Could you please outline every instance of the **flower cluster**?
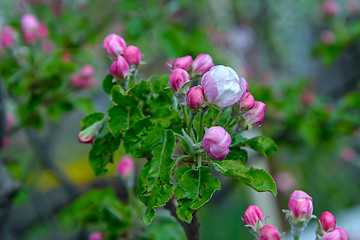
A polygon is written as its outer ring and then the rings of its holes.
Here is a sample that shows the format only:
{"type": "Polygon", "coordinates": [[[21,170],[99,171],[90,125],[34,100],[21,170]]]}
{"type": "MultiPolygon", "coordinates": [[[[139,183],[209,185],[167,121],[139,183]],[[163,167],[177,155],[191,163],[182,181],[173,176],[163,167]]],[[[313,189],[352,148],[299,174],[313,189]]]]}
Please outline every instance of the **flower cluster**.
{"type": "Polygon", "coordinates": [[[92,86],[95,85],[95,72],[94,68],[90,65],[84,65],[80,70],[80,72],[73,75],[70,82],[73,87],[81,89],[84,89],[92,86]]]}
{"type": "Polygon", "coordinates": [[[189,56],[177,58],[172,65],[172,72],[169,78],[169,84],[173,90],[179,104],[184,105],[184,98],[194,117],[199,112],[206,114],[209,108],[213,107],[220,110],[220,114],[228,108],[232,108],[231,115],[227,123],[223,127],[219,126],[214,126],[207,129],[202,141],[202,145],[211,158],[220,160],[225,158],[229,152],[229,148],[231,141],[231,137],[227,130],[235,132],[241,129],[246,129],[259,126],[263,122],[266,106],[263,102],[256,101],[250,92],[247,81],[243,78],[239,77],[235,71],[229,67],[221,65],[214,66],[211,56],[207,54],[199,54],[194,60],[189,56]]]}
{"type": "Polygon", "coordinates": [[[135,72],[137,67],[141,62],[142,55],[138,47],[130,45],[126,46],[125,40],[120,36],[116,34],[108,34],[103,41],[103,46],[104,50],[108,53],[110,57],[115,58],[112,63],[110,67],[110,73],[114,78],[119,79],[124,79],[128,76],[130,72],[135,72]],[[131,66],[134,69],[130,69],[131,66]]]}
{"type": "MultiPolygon", "coordinates": [[[[22,16],[20,23],[21,28],[22,32],[22,37],[23,41],[27,44],[32,44],[38,41],[43,39],[42,45],[43,49],[49,49],[50,43],[46,40],[49,34],[48,28],[43,22],[39,21],[35,15],[29,13],[22,16]]],[[[5,26],[2,30],[0,36],[0,43],[3,48],[10,48],[15,46],[17,38],[17,31],[13,27],[9,26],[5,26]]]]}
{"type": "MultiPolygon", "coordinates": [[[[291,226],[291,232],[295,239],[299,239],[300,236],[303,230],[311,219],[317,217],[313,215],[313,205],[312,198],[303,191],[297,190],[291,194],[288,203],[289,210],[283,210],[291,226]]],[[[243,218],[245,225],[256,238],[258,240],[280,240],[282,236],[281,236],[276,228],[269,225],[265,225],[264,220],[264,216],[259,207],[251,204],[245,212],[243,218]]],[[[349,240],[348,236],[345,230],[340,227],[336,227],[336,221],[334,216],[329,212],[323,212],[321,216],[317,219],[318,223],[318,227],[316,231],[317,240],[349,240]]]]}

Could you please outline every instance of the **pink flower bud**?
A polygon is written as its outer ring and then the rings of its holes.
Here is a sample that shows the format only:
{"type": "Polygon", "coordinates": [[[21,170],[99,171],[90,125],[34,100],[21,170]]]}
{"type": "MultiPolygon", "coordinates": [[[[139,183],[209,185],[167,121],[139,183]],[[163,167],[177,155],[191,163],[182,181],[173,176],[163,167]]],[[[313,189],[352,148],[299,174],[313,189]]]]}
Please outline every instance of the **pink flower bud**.
{"type": "Polygon", "coordinates": [[[39,23],[38,19],[32,14],[25,14],[21,19],[21,27],[24,33],[25,32],[34,32],[38,31],[39,23]]]}
{"type": "Polygon", "coordinates": [[[10,48],[10,47],[14,46],[15,42],[15,36],[16,32],[15,29],[9,26],[6,26],[1,33],[0,40],[1,38],[1,46],[5,48],[10,48]]]}
{"type": "Polygon", "coordinates": [[[326,232],[327,232],[335,228],[336,224],[336,222],[335,218],[330,212],[326,211],[322,213],[319,220],[321,224],[322,229],[326,232]]]}
{"type": "Polygon", "coordinates": [[[130,66],[131,65],[139,65],[142,57],[141,53],[138,47],[130,45],[131,46],[127,46],[124,52],[124,57],[130,66]]]}
{"type": "Polygon", "coordinates": [[[202,147],[203,145],[205,151],[208,152],[210,157],[214,159],[221,160],[222,160],[227,156],[229,152],[229,148],[231,141],[231,136],[227,133],[225,129],[219,126],[215,126],[208,129],[204,135],[204,137],[202,141],[202,147]]]}
{"type": "Polygon", "coordinates": [[[13,127],[14,128],[16,121],[15,116],[10,112],[8,113],[6,113],[5,120],[6,118],[6,123],[5,125],[6,131],[10,131],[13,127]]]}
{"type": "Polygon", "coordinates": [[[7,148],[9,145],[9,141],[10,143],[9,138],[10,137],[4,136],[1,143],[0,144],[0,148],[7,148]]]}
{"type": "Polygon", "coordinates": [[[258,101],[255,101],[253,106],[251,110],[245,113],[243,116],[247,125],[252,125],[250,126],[256,127],[262,124],[264,118],[266,106],[267,105],[263,103],[258,101]]]}
{"type": "Polygon", "coordinates": [[[289,199],[288,206],[290,211],[293,215],[295,220],[299,218],[303,218],[308,219],[312,216],[313,210],[313,206],[312,199],[309,195],[302,191],[299,190],[295,190],[291,195],[289,199]]]}
{"type": "Polygon", "coordinates": [[[85,65],[81,68],[80,73],[80,75],[84,78],[90,78],[94,77],[95,72],[94,68],[90,65],[85,65]]]}
{"type": "Polygon", "coordinates": [[[110,67],[110,73],[113,77],[121,79],[124,79],[128,73],[129,71],[129,65],[125,59],[125,58],[119,55],[116,58],[113,62],[110,67]]]}
{"type": "Polygon", "coordinates": [[[54,44],[53,42],[48,40],[45,40],[41,42],[41,49],[46,53],[51,53],[54,49],[54,44]]]}
{"type": "Polygon", "coordinates": [[[245,83],[246,88],[246,92],[250,91],[249,90],[249,86],[247,81],[243,78],[242,78],[245,83]]]}
{"type": "Polygon", "coordinates": [[[187,93],[186,101],[188,104],[190,108],[195,109],[200,108],[204,102],[204,96],[202,88],[198,86],[194,86],[196,87],[192,87],[187,93]]]}
{"type": "Polygon", "coordinates": [[[102,233],[98,232],[94,232],[90,234],[88,240],[103,240],[102,233]]]}
{"type": "Polygon", "coordinates": [[[348,1],[347,8],[350,14],[351,13],[357,13],[359,9],[359,5],[357,1],[355,0],[351,0],[349,3],[348,1]]]}
{"type": "Polygon", "coordinates": [[[206,54],[199,54],[192,63],[192,70],[195,75],[202,75],[208,71],[214,66],[213,60],[210,55],[206,54]]]}
{"type": "Polygon", "coordinates": [[[78,141],[81,143],[91,143],[94,139],[94,135],[91,135],[87,133],[87,132],[83,130],[83,131],[80,132],[77,137],[78,137],[78,141]]]}
{"type": "Polygon", "coordinates": [[[310,105],[314,100],[314,95],[313,93],[309,91],[305,91],[305,93],[304,91],[301,97],[301,100],[304,105],[310,105]]]}
{"type": "Polygon", "coordinates": [[[270,225],[264,225],[261,229],[259,233],[259,240],[280,240],[280,235],[277,229],[277,228],[274,227],[270,225]]]}
{"type": "Polygon", "coordinates": [[[321,42],[326,45],[330,45],[334,43],[335,41],[335,36],[333,32],[328,30],[324,31],[322,31],[320,37],[321,42]]]}
{"type": "Polygon", "coordinates": [[[74,74],[71,79],[71,85],[74,87],[82,89],[90,87],[96,84],[96,82],[94,76],[94,68],[90,65],[86,65],[82,67],[79,74],[74,74]]]}
{"type": "Polygon", "coordinates": [[[337,228],[336,228],[330,232],[326,233],[323,237],[322,240],[349,240],[348,234],[347,233],[343,228],[339,227],[337,228]]]}
{"type": "Polygon", "coordinates": [[[338,3],[332,0],[328,0],[324,2],[323,1],[322,7],[322,11],[325,15],[334,16],[338,14],[340,10],[340,7],[338,3]]]}
{"type": "Polygon", "coordinates": [[[30,32],[25,32],[23,36],[24,41],[29,44],[33,43],[37,40],[37,36],[36,32],[32,32],[28,31],[30,32]]]}
{"type": "Polygon", "coordinates": [[[190,77],[188,73],[185,70],[181,69],[175,69],[171,74],[169,78],[169,83],[173,90],[176,91],[177,91],[183,87],[186,83],[190,82],[190,77]]]}
{"type": "Polygon", "coordinates": [[[203,76],[201,82],[201,87],[203,88],[205,97],[207,102],[211,104],[214,104],[220,107],[227,107],[233,105],[240,100],[246,91],[246,83],[243,78],[239,78],[235,71],[232,68],[220,65],[213,67],[207,72],[203,76]]]}
{"type": "Polygon", "coordinates": [[[38,37],[42,38],[46,38],[48,36],[49,32],[47,26],[41,22],[39,22],[38,29],[38,37]]]}
{"type": "Polygon", "coordinates": [[[247,111],[253,108],[254,104],[255,100],[254,102],[254,97],[252,96],[250,92],[246,92],[240,100],[241,111],[247,111]]]}
{"type": "Polygon", "coordinates": [[[344,162],[350,162],[354,160],[356,156],[356,155],[355,151],[351,148],[344,148],[343,150],[342,148],[341,154],[340,152],[341,157],[344,162]]]}
{"type": "Polygon", "coordinates": [[[263,222],[263,214],[261,210],[258,206],[254,205],[250,205],[245,212],[243,218],[243,222],[244,220],[245,225],[250,225],[256,227],[257,223],[259,222],[263,222]]]}
{"type": "Polygon", "coordinates": [[[70,62],[72,58],[72,55],[71,54],[67,52],[68,53],[64,53],[61,57],[61,59],[65,62],[70,62]]]}
{"type": "Polygon", "coordinates": [[[190,69],[189,68],[191,65],[193,61],[192,57],[190,56],[186,56],[178,58],[173,62],[172,67],[173,70],[179,68],[180,68],[186,71],[190,69]]]}
{"type": "Polygon", "coordinates": [[[123,54],[124,51],[126,47],[126,44],[123,38],[116,34],[109,34],[108,37],[107,35],[103,41],[103,47],[106,52],[111,55],[115,57],[119,55],[123,54]]]}
{"type": "Polygon", "coordinates": [[[117,166],[117,171],[119,175],[125,177],[130,175],[134,170],[134,164],[132,158],[126,156],[122,158],[121,159],[117,166]]]}

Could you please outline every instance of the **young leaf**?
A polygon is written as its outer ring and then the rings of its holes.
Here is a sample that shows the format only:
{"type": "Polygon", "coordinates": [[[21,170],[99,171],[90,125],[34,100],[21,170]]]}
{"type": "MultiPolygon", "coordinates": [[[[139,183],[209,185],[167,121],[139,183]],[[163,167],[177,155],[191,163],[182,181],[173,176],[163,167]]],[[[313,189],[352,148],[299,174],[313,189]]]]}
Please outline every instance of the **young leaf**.
{"type": "Polygon", "coordinates": [[[143,118],[143,116],[140,110],[136,107],[131,108],[127,108],[120,106],[114,106],[108,110],[108,117],[109,115],[108,125],[109,129],[114,136],[114,137],[118,137],[119,136],[123,133],[135,122],[142,118],[143,118]]]}
{"type": "Polygon", "coordinates": [[[105,135],[101,137],[97,137],[93,146],[89,153],[89,162],[92,169],[95,174],[96,175],[100,175],[104,174],[108,171],[106,167],[106,166],[109,162],[113,162],[113,154],[118,148],[120,144],[120,138],[115,138],[110,132],[105,135]]]}
{"type": "Polygon", "coordinates": [[[111,91],[112,101],[116,104],[120,106],[127,107],[133,106],[137,106],[138,105],[138,101],[132,96],[128,96],[124,90],[118,85],[114,85],[116,86],[113,86],[111,91]]]}
{"type": "Polygon", "coordinates": [[[157,143],[154,147],[154,157],[149,161],[145,165],[141,172],[141,175],[139,181],[139,188],[140,198],[148,207],[146,211],[145,215],[143,219],[146,224],[150,224],[153,219],[155,215],[155,208],[165,205],[167,201],[171,199],[173,189],[173,185],[171,182],[171,172],[176,162],[172,159],[172,155],[175,147],[175,138],[174,133],[170,130],[163,130],[162,137],[161,141],[157,143]]]}
{"type": "Polygon", "coordinates": [[[143,119],[138,121],[131,125],[131,126],[125,133],[123,141],[124,147],[127,153],[131,155],[136,158],[146,157],[145,156],[142,150],[144,141],[144,139],[152,129],[153,125],[150,119],[151,118],[145,118],[143,119]]]}
{"type": "Polygon", "coordinates": [[[104,118],[104,114],[99,112],[95,112],[97,113],[93,113],[86,116],[81,120],[81,130],[82,130],[92,125],[96,122],[100,121],[104,118]]]}
{"type": "Polygon", "coordinates": [[[139,100],[146,101],[144,100],[148,99],[151,88],[151,83],[143,79],[138,83],[136,84],[128,91],[128,95],[131,96],[133,96],[137,98],[139,100]]]}
{"type": "Polygon", "coordinates": [[[275,183],[272,177],[265,171],[261,169],[256,169],[252,168],[249,170],[245,165],[238,161],[227,160],[229,161],[213,161],[213,163],[215,170],[221,173],[225,176],[236,178],[240,180],[245,184],[251,187],[258,192],[262,192],[267,191],[272,193],[276,196],[277,192],[275,183]]]}
{"type": "Polygon", "coordinates": [[[245,143],[245,145],[262,154],[266,157],[274,153],[278,150],[278,148],[274,141],[271,139],[267,137],[262,136],[258,136],[247,140],[245,143]]]}
{"type": "MultiPolygon", "coordinates": [[[[220,190],[221,185],[218,179],[211,175],[211,169],[208,167],[203,167],[203,166],[195,170],[191,168],[183,173],[181,177],[175,190],[175,197],[178,202],[177,213],[178,217],[182,220],[190,223],[192,219],[192,213],[203,205],[210,200],[213,194],[216,190],[220,190]]],[[[184,169],[180,170],[183,171],[184,169]]]]}

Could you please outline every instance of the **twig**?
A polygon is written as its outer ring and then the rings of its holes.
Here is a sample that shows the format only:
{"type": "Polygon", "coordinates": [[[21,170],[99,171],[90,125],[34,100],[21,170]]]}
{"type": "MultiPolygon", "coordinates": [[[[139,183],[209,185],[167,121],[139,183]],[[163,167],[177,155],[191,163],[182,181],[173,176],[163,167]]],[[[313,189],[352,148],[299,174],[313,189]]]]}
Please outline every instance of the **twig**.
{"type": "Polygon", "coordinates": [[[200,225],[199,223],[196,215],[197,211],[194,211],[192,220],[190,224],[187,223],[179,219],[176,213],[176,207],[174,204],[173,200],[169,200],[164,207],[165,209],[169,210],[170,214],[179,222],[182,227],[183,228],[188,240],[198,240],[200,239],[199,235],[199,231],[200,225]]]}

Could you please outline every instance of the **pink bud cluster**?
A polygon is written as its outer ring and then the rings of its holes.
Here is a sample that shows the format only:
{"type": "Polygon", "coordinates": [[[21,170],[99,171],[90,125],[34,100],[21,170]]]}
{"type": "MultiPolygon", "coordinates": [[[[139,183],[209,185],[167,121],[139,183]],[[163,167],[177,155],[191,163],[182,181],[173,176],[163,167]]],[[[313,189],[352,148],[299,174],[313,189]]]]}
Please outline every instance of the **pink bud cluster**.
{"type": "Polygon", "coordinates": [[[33,43],[40,39],[47,38],[49,33],[49,31],[46,25],[38,20],[36,16],[32,14],[25,14],[21,19],[21,26],[23,33],[23,38],[26,43],[33,43]]]}
{"type": "MultiPolygon", "coordinates": [[[[300,234],[307,225],[310,219],[315,216],[312,215],[313,211],[313,204],[312,199],[309,195],[302,191],[296,190],[291,195],[288,202],[289,210],[283,210],[291,226],[291,231],[295,239],[299,239],[300,234]]],[[[243,218],[245,225],[256,238],[260,240],[280,240],[281,236],[276,228],[269,225],[265,225],[264,220],[264,216],[259,207],[251,204],[245,212],[243,218]]],[[[318,219],[318,228],[316,232],[317,239],[328,240],[349,240],[348,235],[344,229],[340,227],[336,227],[336,222],[335,218],[331,213],[326,211],[318,219]]]]}
{"type": "MultiPolygon", "coordinates": [[[[255,127],[260,125],[264,118],[266,104],[256,101],[249,91],[249,87],[247,81],[243,78],[239,77],[235,71],[229,67],[221,65],[214,66],[214,64],[211,56],[207,54],[200,54],[194,59],[190,56],[186,56],[178,58],[172,63],[172,72],[169,78],[169,84],[173,90],[179,104],[183,104],[185,94],[186,92],[186,102],[191,111],[195,115],[200,112],[206,113],[208,108],[212,106],[218,109],[232,107],[232,117],[236,117],[245,119],[240,124],[245,124],[246,128],[250,126],[255,127]]],[[[222,127],[215,126],[207,129],[202,140],[202,145],[211,158],[221,160],[225,158],[229,152],[229,146],[231,142],[230,134],[222,127]]],[[[227,127],[232,124],[229,121],[227,127]]]]}
{"type": "Polygon", "coordinates": [[[7,27],[4,27],[1,33],[0,38],[1,46],[5,48],[9,48],[14,46],[15,44],[15,39],[16,33],[15,29],[9,26],[5,26],[7,27]]]}
{"type": "Polygon", "coordinates": [[[332,0],[328,0],[324,1],[321,7],[321,9],[324,15],[333,16],[337,15],[340,11],[340,7],[338,3],[336,1],[332,0]]]}
{"type": "Polygon", "coordinates": [[[79,89],[83,89],[88,88],[94,85],[95,85],[96,81],[95,80],[95,72],[94,68],[90,65],[86,65],[81,68],[79,73],[73,75],[70,82],[72,86],[79,89]]]}
{"type": "Polygon", "coordinates": [[[248,207],[248,208],[245,212],[243,218],[245,225],[249,230],[256,238],[256,239],[263,240],[280,240],[280,234],[276,228],[270,225],[266,224],[264,224],[264,218],[263,214],[261,210],[258,206],[254,205],[252,205],[248,207]]]}
{"type": "Polygon", "coordinates": [[[186,101],[188,105],[191,109],[198,109],[206,106],[207,105],[215,105],[222,108],[232,106],[236,104],[240,106],[240,111],[247,112],[243,115],[246,125],[255,127],[260,125],[263,121],[265,112],[266,104],[256,101],[249,91],[248,93],[249,87],[247,81],[243,78],[238,77],[235,71],[229,67],[223,66],[222,65],[214,66],[211,56],[204,54],[199,54],[193,62],[192,56],[187,56],[178,58],[173,62],[172,67],[173,71],[170,76],[169,83],[173,90],[179,95],[184,90],[187,92],[186,101]],[[187,86],[189,86],[192,78],[196,78],[197,77],[201,77],[201,86],[195,86],[188,90],[187,86]]]}
{"type": "Polygon", "coordinates": [[[130,66],[134,66],[136,67],[141,63],[142,55],[138,47],[130,45],[126,46],[125,40],[120,36],[116,34],[110,34],[104,38],[103,43],[103,48],[110,56],[115,58],[112,63],[110,67],[110,74],[115,78],[120,79],[124,79],[128,75],[130,70],[130,66]]]}

